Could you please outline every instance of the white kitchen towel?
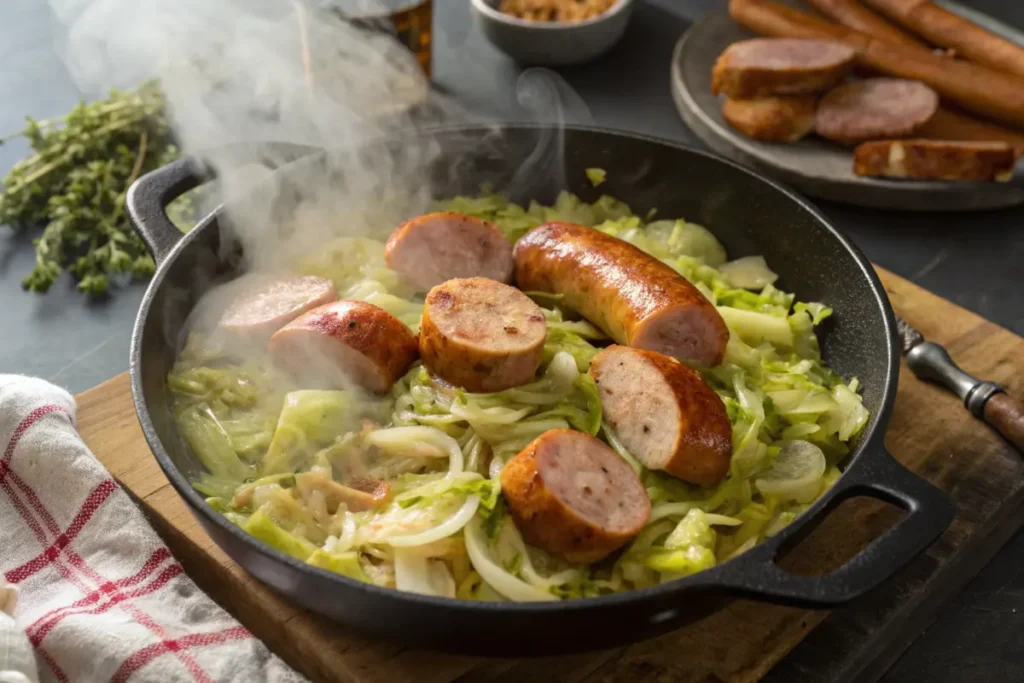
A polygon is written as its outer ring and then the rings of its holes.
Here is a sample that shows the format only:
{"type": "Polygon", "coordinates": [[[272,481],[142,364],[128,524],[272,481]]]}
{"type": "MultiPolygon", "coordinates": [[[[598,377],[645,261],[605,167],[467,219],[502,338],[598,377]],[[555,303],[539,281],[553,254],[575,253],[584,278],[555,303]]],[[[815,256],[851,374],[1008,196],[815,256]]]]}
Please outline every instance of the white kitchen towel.
{"type": "Polygon", "coordinates": [[[227,681],[289,683],[305,681],[196,587],[126,494],[84,444],[75,430],[75,403],[69,393],[42,380],[13,375],[0,375],[0,683],[25,683],[39,681],[162,683],[227,681]]]}

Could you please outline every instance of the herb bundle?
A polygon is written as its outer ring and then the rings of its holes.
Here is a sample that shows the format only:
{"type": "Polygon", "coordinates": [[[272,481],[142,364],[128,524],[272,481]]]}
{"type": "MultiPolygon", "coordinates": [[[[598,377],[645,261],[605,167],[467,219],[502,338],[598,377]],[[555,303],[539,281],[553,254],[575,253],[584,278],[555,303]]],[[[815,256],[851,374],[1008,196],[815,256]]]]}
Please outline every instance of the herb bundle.
{"type": "Polygon", "coordinates": [[[4,191],[0,196],[0,223],[19,231],[45,225],[41,235],[35,240],[36,264],[22,284],[25,289],[44,293],[66,268],[78,280],[78,289],[91,297],[107,293],[112,277],[129,273],[134,278],[146,278],[154,273],[155,264],[138,235],[131,228],[125,210],[126,192],[137,177],[176,159],[179,153],[172,143],[163,96],[156,82],[149,82],[127,92],[112,91],[108,100],[90,103],[81,102],[66,116],[39,122],[28,117],[24,131],[0,140],[0,144],[19,136],[26,136],[35,154],[17,163],[3,180],[4,191]]]}

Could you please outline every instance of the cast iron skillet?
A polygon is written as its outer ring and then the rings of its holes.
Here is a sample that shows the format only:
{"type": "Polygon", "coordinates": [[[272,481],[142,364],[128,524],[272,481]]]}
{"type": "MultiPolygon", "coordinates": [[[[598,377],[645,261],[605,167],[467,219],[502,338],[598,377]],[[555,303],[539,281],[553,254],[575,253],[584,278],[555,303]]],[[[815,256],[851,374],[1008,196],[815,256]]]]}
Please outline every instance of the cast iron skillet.
{"type": "MultiPolygon", "coordinates": [[[[181,343],[186,316],[211,283],[231,278],[236,265],[224,243],[216,211],[183,238],[163,211],[169,201],[202,181],[187,161],[178,162],[141,178],[127,194],[131,220],[157,259],[158,268],[140,308],[132,340],[131,375],[135,406],[146,438],[164,472],[215,542],[248,571],[301,605],[369,635],[397,640],[409,645],[465,653],[508,656],[550,654],[597,649],[650,637],[700,619],[736,595],[817,608],[837,606],[868,592],[915,557],[939,536],[952,519],[952,506],[941,492],[901,466],[885,450],[882,441],[896,391],[898,360],[893,314],[882,286],[865,257],[812,206],[788,190],[729,161],[664,140],[590,128],[571,127],[564,130],[565,159],[542,187],[509,186],[511,171],[519,167],[550,128],[509,125],[496,136],[493,128],[459,128],[438,133],[443,147],[454,149],[436,168],[435,196],[475,192],[484,179],[511,190],[514,199],[552,200],[559,189],[567,189],[592,202],[603,191],[627,201],[638,215],[656,206],[661,217],[683,217],[712,229],[733,257],[761,253],[781,276],[780,285],[805,300],[826,301],[836,312],[821,334],[825,359],[845,377],[858,376],[872,417],[847,461],[846,472],[825,496],[782,532],[740,556],[710,570],[656,587],[604,597],[538,604],[482,603],[433,598],[367,585],[296,561],[252,538],[210,508],[189,483],[203,468],[173,428],[165,379],[181,343]],[[774,560],[843,500],[858,495],[872,496],[904,508],[907,516],[843,566],[824,577],[795,576],[781,569],[774,560]],[[596,191],[584,177],[588,166],[608,169],[608,182],[596,191]]],[[[287,174],[296,164],[288,164],[275,173],[287,174]]]]}

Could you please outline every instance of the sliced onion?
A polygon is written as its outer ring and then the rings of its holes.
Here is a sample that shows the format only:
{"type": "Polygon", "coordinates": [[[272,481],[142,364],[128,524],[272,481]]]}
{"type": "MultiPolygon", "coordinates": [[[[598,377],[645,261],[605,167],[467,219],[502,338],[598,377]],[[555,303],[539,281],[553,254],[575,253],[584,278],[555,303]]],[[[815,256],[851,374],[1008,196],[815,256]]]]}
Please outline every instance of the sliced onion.
{"type": "Polygon", "coordinates": [[[743,524],[743,520],[733,517],[719,514],[707,513],[705,515],[705,519],[710,526],[739,526],[743,524]]]}
{"type": "Polygon", "coordinates": [[[808,502],[814,498],[820,489],[822,477],[826,468],[825,456],[820,448],[807,441],[798,440],[785,442],[770,469],[757,478],[754,483],[762,494],[803,502],[808,502]]]}
{"type": "Polygon", "coordinates": [[[336,548],[337,552],[343,552],[351,549],[355,542],[357,527],[355,517],[350,513],[346,511],[342,526],[342,532],[336,541],[336,548]]]}
{"type": "Polygon", "coordinates": [[[369,433],[365,439],[366,443],[386,451],[422,457],[449,457],[449,474],[455,474],[463,471],[463,458],[461,449],[456,440],[437,428],[424,426],[407,426],[376,430],[369,433]],[[432,453],[430,449],[423,449],[423,444],[438,447],[437,453],[432,453]]]}
{"type": "Polygon", "coordinates": [[[394,547],[410,547],[419,546],[434,542],[452,535],[460,530],[473,518],[480,504],[480,498],[474,495],[468,497],[456,513],[447,520],[436,526],[418,533],[384,538],[385,542],[394,547]]]}
{"type": "Polygon", "coordinates": [[[569,392],[573,387],[574,383],[580,374],[575,360],[572,355],[565,351],[558,351],[551,360],[545,374],[549,375],[560,392],[569,392]]]}
{"type": "Polygon", "coordinates": [[[506,519],[502,533],[507,534],[512,547],[522,558],[521,572],[526,581],[532,585],[543,590],[548,590],[553,587],[563,585],[579,578],[581,570],[575,569],[567,569],[545,577],[537,571],[533,564],[524,540],[515,525],[510,519],[506,519]]]}
{"type": "Polygon", "coordinates": [[[505,465],[505,459],[499,455],[494,455],[491,460],[488,469],[488,479],[497,479],[505,465]]]}
{"type": "Polygon", "coordinates": [[[778,279],[778,275],[769,268],[763,256],[748,256],[720,265],[719,270],[734,287],[753,290],[762,290],[767,284],[772,284],[778,279]]]}
{"type": "Polygon", "coordinates": [[[664,518],[677,516],[681,517],[696,507],[694,503],[684,502],[677,502],[673,503],[664,503],[653,506],[652,508],[649,522],[653,522],[664,518]]]}
{"type": "Polygon", "coordinates": [[[517,422],[530,414],[534,410],[533,406],[517,410],[501,407],[481,408],[471,407],[457,401],[452,404],[450,410],[451,414],[469,422],[485,422],[492,425],[505,425],[517,422]]]}
{"type": "Polygon", "coordinates": [[[396,587],[400,590],[427,595],[454,598],[456,594],[456,587],[454,579],[443,561],[435,560],[424,554],[412,549],[399,548],[394,551],[394,567],[396,587]]]}
{"type": "Polygon", "coordinates": [[[474,519],[465,527],[465,540],[467,552],[474,568],[488,585],[507,598],[514,601],[527,602],[552,601],[558,599],[553,594],[530,585],[510,573],[493,561],[488,550],[487,538],[478,519],[474,519]]]}

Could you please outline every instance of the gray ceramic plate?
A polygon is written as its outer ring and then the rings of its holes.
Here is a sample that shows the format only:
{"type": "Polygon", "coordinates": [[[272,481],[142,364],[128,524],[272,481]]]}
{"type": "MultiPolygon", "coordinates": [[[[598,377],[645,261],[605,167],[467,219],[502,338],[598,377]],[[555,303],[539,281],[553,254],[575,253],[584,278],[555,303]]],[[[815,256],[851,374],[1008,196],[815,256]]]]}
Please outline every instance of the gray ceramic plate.
{"type": "Polygon", "coordinates": [[[711,94],[711,71],[717,56],[731,43],[753,37],[753,33],[738,25],[727,14],[713,14],[696,21],[678,42],[673,57],[671,85],[677,108],[687,125],[715,151],[789,184],[814,197],[869,207],[918,211],[958,211],[1007,207],[1024,203],[1024,172],[1019,164],[1013,180],[1009,183],[906,181],[864,178],[853,174],[851,152],[814,136],[793,144],[771,144],[755,141],[733,130],[721,118],[721,99],[711,94]]]}

